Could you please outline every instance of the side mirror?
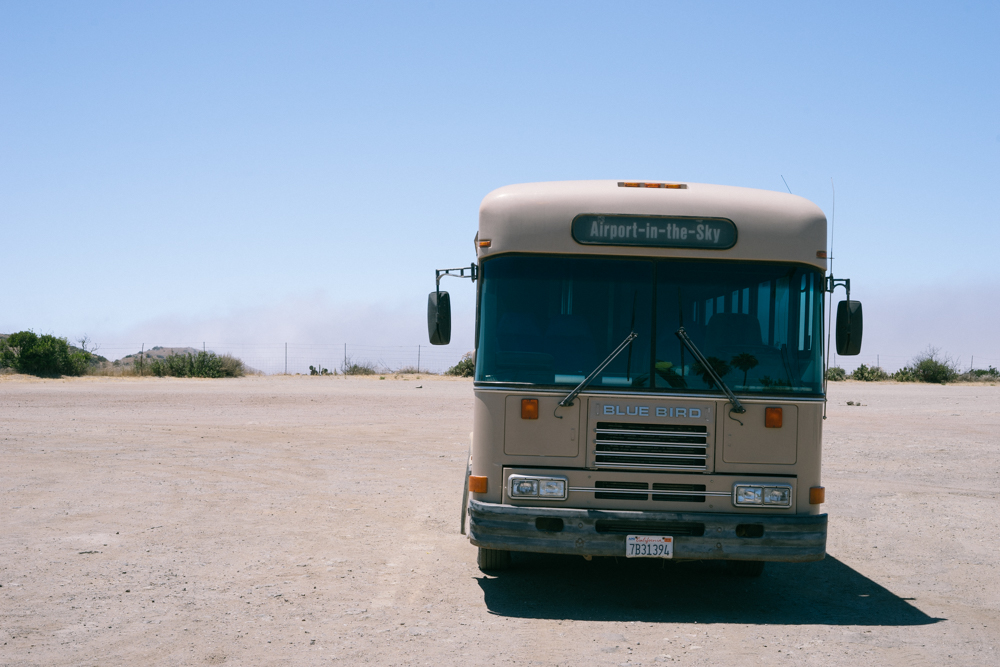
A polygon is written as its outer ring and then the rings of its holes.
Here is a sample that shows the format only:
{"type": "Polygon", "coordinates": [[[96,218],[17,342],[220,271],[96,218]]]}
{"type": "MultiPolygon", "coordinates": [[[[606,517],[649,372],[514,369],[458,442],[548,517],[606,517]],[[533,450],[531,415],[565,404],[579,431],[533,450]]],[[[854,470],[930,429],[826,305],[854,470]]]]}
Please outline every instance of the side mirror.
{"type": "Polygon", "coordinates": [[[429,339],[432,345],[446,345],[450,343],[451,329],[451,320],[450,297],[448,292],[440,291],[430,292],[428,299],[427,319],[429,339]]]}
{"type": "Polygon", "coordinates": [[[863,317],[862,304],[858,301],[848,300],[839,302],[837,311],[836,332],[836,344],[837,354],[843,356],[852,356],[860,353],[862,344],[863,324],[863,317]]]}

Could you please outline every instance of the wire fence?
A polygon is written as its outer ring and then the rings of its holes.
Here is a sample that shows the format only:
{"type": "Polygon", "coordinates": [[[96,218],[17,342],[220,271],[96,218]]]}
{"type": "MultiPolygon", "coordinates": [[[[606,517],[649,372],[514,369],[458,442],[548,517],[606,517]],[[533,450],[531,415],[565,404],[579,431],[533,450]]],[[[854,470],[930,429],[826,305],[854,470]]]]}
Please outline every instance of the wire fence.
{"type": "MultiPolygon", "coordinates": [[[[328,344],[277,343],[273,344],[238,344],[208,341],[178,343],[172,346],[158,346],[152,349],[142,343],[102,346],[96,353],[113,360],[147,351],[153,358],[171,350],[189,349],[210,351],[219,354],[229,354],[242,360],[248,367],[266,374],[308,374],[310,366],[341,372],[346,365],[355,364],[372,366],[381,372],[391,372],[403,369],[435,373],[442,373],[457,363],[466,351],[455,345],[445,346],[416,345],[402,346],[382,346],[342,343],[328,344]]],[[[869,366],[878,366],[891,373],[910,364],[915,355],[884,354],[876,352],[847,357],[831,354],[830,365],[842,367],[849,373],[862,364],[869,366]]],[[[952,362],[962,372],[975,368],[1000,367],[1000,357],[972,355],[968,358],[953,358],[952,362]]]]}
{"type": "Polygon", "coordinates": [[[114,361],[142,352],[146,360],[187,349],[233,355],[253,370],[266,374],[309,374],[311,366],[316,369],[327,369],[331,372],[342,372],[345,366],[353,364],[372,366],[380,372],[392,372],[404,369],[420,372],[443,373],[458,362],[466,351],[454,346],[441,347],[428,345],[384,346],[345,344],[312,344],[290,343],[264,344],[237,344],[208,341],[176,343],[172,345],[152,348],[142,343],[101,346],[95,353],[114,361]]]}
{"type": "MultiPolygon", "coordinates": [[[[844,368],[846,372],[851,372],[859,366],[863,364],[869,367],[878,366],[890,373],[897,371],[902,368],[911,365],[916,355],[907,355],[872,353],[866,353],[848,357],[830,354],[830,366],[844,368]]],[[[994,357],[975,355],[968,357],[949,357],[950,360],[960,372],[966,372],[974,368],[983,369],[1000,367],[1000,357],[994,357]]],[[[939,356],[942,361],[945,356],[939,356]]]]}

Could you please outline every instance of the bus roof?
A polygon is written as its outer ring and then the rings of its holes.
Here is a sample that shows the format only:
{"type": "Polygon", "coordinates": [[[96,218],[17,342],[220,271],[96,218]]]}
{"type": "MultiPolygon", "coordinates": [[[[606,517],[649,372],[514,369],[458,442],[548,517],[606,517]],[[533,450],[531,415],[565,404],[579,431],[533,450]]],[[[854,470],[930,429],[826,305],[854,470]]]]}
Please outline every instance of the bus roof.
{"type": "Polygon", "coordinates": [[[655,187],[659,182],[625,182],[605,180],[532,183],[507,186],[490,192],[481,203],[478,240],[490,242],[489,247],[477,247],[480,258],[511,252],[614,255],[798,262],[826,270],[826,217],[819,207],[804,198],[779,192],[728,186],[693,183],[672,183],[665,187],[655,187]],[[596,216],[675,216],[683,218],[718,218],[730,220],[736,227],[735,243],[727,248],[655,247],[639,243],[634,245],[581,243],[574,239],[572,224],[577,215],[596,216]]]}

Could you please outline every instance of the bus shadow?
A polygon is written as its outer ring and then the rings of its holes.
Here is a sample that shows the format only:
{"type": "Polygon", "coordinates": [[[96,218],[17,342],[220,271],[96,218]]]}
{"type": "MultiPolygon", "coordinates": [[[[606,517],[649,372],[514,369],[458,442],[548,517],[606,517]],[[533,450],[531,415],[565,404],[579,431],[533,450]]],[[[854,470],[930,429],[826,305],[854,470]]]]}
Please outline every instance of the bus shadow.
{"type": "Polygon", "coordinates": [[[510,617],[610,621],[850,625],[903,626],[933,624],[945,619],[930,617],[905,600],[831,556],[814,563],[769,563],[760,579],[731,576],[722,562],[667,562],[650,559],[631,560],[606,558],[588,562],[579,557],[536,554],[514,554],[514,568],[499,575],[479,578],[489,612],[510,617]]]}

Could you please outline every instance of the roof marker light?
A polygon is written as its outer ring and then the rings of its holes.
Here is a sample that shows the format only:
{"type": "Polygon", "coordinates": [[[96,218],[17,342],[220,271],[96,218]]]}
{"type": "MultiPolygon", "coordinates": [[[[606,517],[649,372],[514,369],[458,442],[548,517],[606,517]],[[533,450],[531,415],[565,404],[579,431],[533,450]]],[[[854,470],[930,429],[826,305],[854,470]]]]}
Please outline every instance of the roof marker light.
{"type": "Polygon", "coordinates": [[[646,188],[669,189],[687,189],[687,184],[679,183],[628,182],[618,182],[618,187],[646,188]]]}

